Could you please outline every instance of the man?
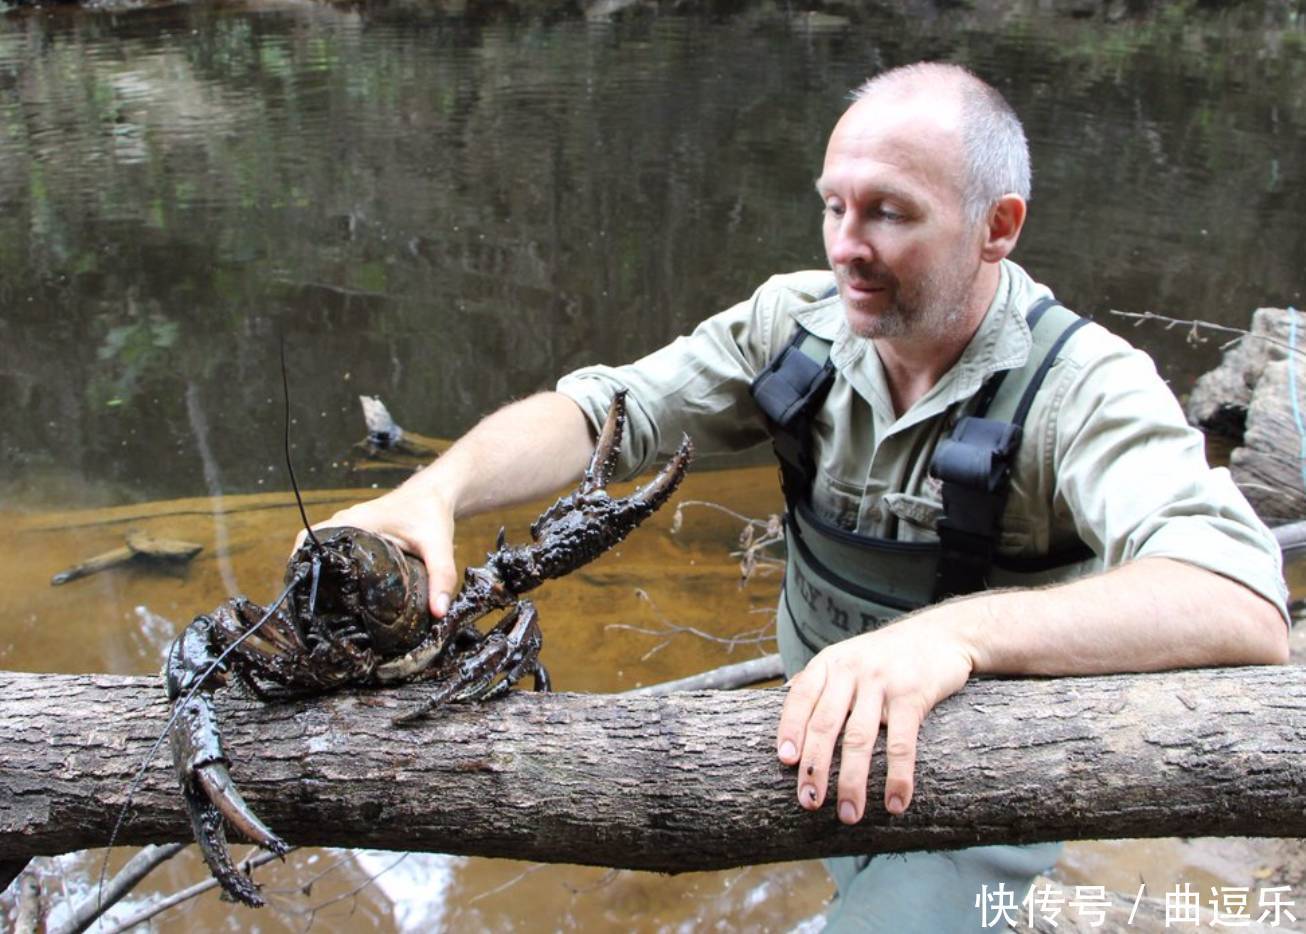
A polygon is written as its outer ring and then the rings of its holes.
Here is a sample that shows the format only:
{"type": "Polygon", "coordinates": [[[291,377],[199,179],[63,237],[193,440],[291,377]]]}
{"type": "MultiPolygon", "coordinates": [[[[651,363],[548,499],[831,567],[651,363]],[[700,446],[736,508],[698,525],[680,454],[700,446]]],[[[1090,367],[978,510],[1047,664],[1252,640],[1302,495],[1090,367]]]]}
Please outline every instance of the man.
{"type": "MultiPolygon", "coordinates": [[[[1277,547],[1224,472],[1207,468],[1201,444],[1147,358],[1097,326],[1082,326],[1006,256],[1017,246],[1029,191],[1028,153],[1019,122],[998,93],[956,65],[921,64],[887,72],[863,86],[831,135],[817,189],[831,271],[775,277],[747,301],[701,324],[694,333],[626,368],[591,367],[488,417],[431,467],[384,497],[346,510],[330,520],[387,532],[424,560],[431,572],[434,613],[442,613],[456,584],[451,541],[455,517],[544,495],[579,478],[613,391],[628,388],[630,419],[621,462],[631,473],[650,465],[686,430],[702,451],[743,448],[773,435],[784,465],[790,552],[778,637],[792,678],[777,732],[777,755],[796,770],[797,804],[814,811],[830,800],[840,820],[854,824],[865,815],[872,748],[883,723],[888,746],[883,806],[898,815],[911,805],[917,732],[927,712],[976,674],[1075,675],[1209,665],[1283,663],[1287,656],[1285,598],[1277,547]],[[884,625],[889,618],[957,592],[968,595],[929,606],[884,625]],[[841,757],[837,788],[828,787],[836,743],[841,757]],[[1023,585],[973,594],[984,582],[1023,585]]],[[[979,928],[975,899],[982,883],[1020,889],[1055,856],[1048,848],[987,847],[958,853],[829,862],[841,894],[829,921],[835,929],[945,931],[979,928]]]]}

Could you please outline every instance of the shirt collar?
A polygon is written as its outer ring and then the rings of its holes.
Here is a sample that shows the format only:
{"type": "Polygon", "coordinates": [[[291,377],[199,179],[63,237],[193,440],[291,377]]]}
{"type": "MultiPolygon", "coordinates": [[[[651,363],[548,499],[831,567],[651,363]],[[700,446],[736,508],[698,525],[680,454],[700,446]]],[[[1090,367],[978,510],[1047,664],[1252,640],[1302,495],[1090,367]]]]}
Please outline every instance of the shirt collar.
{"type": "Polygon", "coordinates": [[[903,430],[944,411],[953,404],[972,397],[993,373],[1024,366],[1032,347],[1032,338],[1020,299],[1033,283],[1017,264],[1002,260],[999,283],[994,297],[977,331],[954,366],[909,410],[895,421],[892,416],[892,405],[881,364],[871,342],[854,334],[848,329],[841,301],[837,295],[795,310],[792,317],[814,336],[832,342],[831,361],[858,393],[877,409],[882,409],[893,431],[903,430]]]}

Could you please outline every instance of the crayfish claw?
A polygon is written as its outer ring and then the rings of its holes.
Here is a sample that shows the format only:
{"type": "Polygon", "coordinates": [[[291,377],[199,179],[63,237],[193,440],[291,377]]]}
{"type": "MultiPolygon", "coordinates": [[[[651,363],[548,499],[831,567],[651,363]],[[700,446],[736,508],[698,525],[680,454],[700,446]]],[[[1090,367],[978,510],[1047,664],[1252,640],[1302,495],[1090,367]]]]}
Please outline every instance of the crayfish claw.
{"type": "Polygon", "coordinates": [[[623,389],[616,392],[596,442],[596,446],[578,492],[587,493],[595,489],[605,489],[613,474],[620,452],[620,448],[626,420],[626,399],[627,391],[623,389]]]}
{"type": "Polygon", "coordinates": [[[202,792],[189,786],[183,786],[183,799],[204,861],[227,895],[250,907],[260,907],[265,903],[256,884],[233,863],[225,838],[222,814],[202,792]]]}
{"type": "Polygon", "coordinates": [[[198,784],[205,794],[230,825],[252,842],[280,856],[288,852],[288,845],[264,824],[246,803],[233,782],[225,765],[217,762],[198,769],[195,776],[198,784]]]}
{"type": "Polygon", "coordinates": [[[580,484],[571,494],[558,500],[541,514],[529,528],[532,540],[537,542],[549,527],[556,524],[577,508],[577,504],[585,500],[594,492],[605,490],[616,468],[626,419],[626,390],[619,390],[615,394],[603,425],[599,432],[595,448],[580,484]]]}
{"type": "Polygon", "coordinates": [[[627,499],[635,502],[652,511],[660,507],[678,487],[684,476],[693,457],[694,447],[691,438],[686,434],[682,434],[682,440],[676,452],[653,479],[636,490],[627,499]]]}
{"type": "MultiPolygon", "coordinates": [[[[601,488],[587,489],[588,478],[571,494],[556,501],[531,526],[532,545],[513,549],[500,548],[489,556],[491,575],[512,595],[520,595],[548,579],[560,577],[577,569],[616,545],[668,500],[683,479],[694,453],[692,441],[684,434],[679,448],[654,478],[627,496],[613,499],[601,488]]],[[[611,441],[615,446],[620,435],[618,427],[611,441]]],[[[614,411],[621,415],[623,410],[614,402],[614,411]]]]}
{"type": "Polygon", "coordinates": [[[224,819],[252,841],[279,855],[284,855],[289,847],[253,813],[231,781],[210,695],[202,691],[184,700],[177,712],[170,738],[174,765],[183,794],[183,800],[204,860],[225,891],[234,899],[252,907],[264,904],[256,885],[233,864],[227,844],[223,823],[224,819]]]}

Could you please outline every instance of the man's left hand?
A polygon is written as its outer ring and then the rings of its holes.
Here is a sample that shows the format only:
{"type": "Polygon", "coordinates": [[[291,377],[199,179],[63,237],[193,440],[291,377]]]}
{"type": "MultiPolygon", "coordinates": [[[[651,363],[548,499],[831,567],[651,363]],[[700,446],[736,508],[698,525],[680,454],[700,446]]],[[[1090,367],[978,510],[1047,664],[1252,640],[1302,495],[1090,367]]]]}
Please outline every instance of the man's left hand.
{"type": "Polygon", "coordinates": [[[882,722],[887,725],[887,775],[884,806],[892,814],[902,814],[911,802],[918,730],[926,714],[941,700],[961,689],[974,669],[972,654],[935,609],[827,647],[791,680],[776,736],[779,760],[798,767],[797,793],[800,806],[816,811],[825,799],[836,742],[843,733],[837,795],[839,820],[850,825],[859,821],[864,813],[872,751],[882,722]]]}

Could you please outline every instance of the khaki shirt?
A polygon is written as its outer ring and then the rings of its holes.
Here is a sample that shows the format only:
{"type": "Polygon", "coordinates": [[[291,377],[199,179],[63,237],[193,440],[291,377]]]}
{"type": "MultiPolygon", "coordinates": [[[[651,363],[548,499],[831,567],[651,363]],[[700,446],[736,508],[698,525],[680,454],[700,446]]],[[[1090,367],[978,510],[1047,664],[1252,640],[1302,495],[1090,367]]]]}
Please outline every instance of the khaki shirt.
{"type": "MultiPolygon", "coordinates": [[[[832,344],[831,359],[837,375],[815,423],[813,506],[825,519],[858,533],[907,541],[936,541],[935,525],[942,508],[940,483],[927,475],[931,455],[991,373],[1024,365],[1033,344],[1024,311],[1049,291],[1011,261],[1003,261],[998,291],[978,330],[956,364],[904,414],[896,416],[883,369],[872,342],[849,332],[838,296],[820,299],[834,284],[830,271],[812,271],[772,277],[749,299],[704,321],[690,334],[628,366],[590,366],[564,377],[556,388],[577,402],[595,428],[601,424],[616,389],[627,388],[629,423],[623,438],[619,470],[631,477],[671,455],[684,432],[692,437],[700,454],[735,452],[769,440],[763,417],[748,392],[753,378],[787,345],[797,323],[832,344]]],[[[1176,399],[1158,375],[1151,358],[1101,327],[1090,323],[1070,340],[1049,372],[1027,418],[999,543],[1001,553],[1036,557],[1083,541],[1098,557],[1103,570],[1146,556],[1179,559],[1243,583],[1278,606],[1287,621],[1286,594],[1278,545],[1224,470],[1207,466],[1202,434],[1187,424],[1176,399]]]]}

